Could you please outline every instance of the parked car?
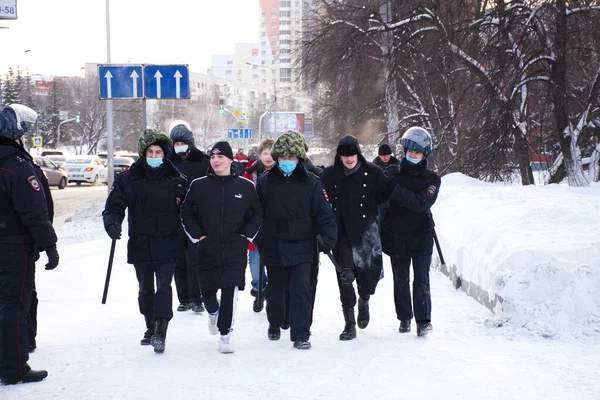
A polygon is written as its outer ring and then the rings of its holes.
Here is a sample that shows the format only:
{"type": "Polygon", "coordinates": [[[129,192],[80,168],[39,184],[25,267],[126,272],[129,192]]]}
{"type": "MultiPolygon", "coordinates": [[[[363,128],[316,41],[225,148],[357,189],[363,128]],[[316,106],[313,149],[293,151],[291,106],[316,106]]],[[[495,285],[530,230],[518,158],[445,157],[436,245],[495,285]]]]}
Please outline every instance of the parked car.
{"type": "Polygon", "coordinates": [[[115,157],[113,161],[114,171],[114,175],[116,176],[124,172],[129,170],[131,166],[135,161],[133,158],[129,157],[115,157]]]}
{"type": "Polygon", "coordinates": [[[69,156],[69,152],[67,150],[53,149],[45,149],[41,154],[42,157],[49,156],[61,155],[62,156],[69,156]]]}
{"type": "Polygon", "coordinates": [[[66,170],[69,176],[69,181],[74,182],[79,185],[84,182],[96,185],[99,183],[107,183],[107,169],[103,161],[98,156],[81,155],[79,156],[73,156],[67,159],[63,166],[66,170]]]}
{"type": "Polygon", "coordinates": [[[49,156],[44,156],[53,162],[59,167],[62,167],[68,157],[67,155],[47,155],[49,156]]]}
{"type": "Polygon", "coordinates": [[[50,186],[58,186],[59,189],[64,189],[68,184],[69,180],[68,175],[65,169],[57,165],[51,160],[45,157],[39,157],[35,156],[34,161],[43,171],[47,178],[50,186]]]}

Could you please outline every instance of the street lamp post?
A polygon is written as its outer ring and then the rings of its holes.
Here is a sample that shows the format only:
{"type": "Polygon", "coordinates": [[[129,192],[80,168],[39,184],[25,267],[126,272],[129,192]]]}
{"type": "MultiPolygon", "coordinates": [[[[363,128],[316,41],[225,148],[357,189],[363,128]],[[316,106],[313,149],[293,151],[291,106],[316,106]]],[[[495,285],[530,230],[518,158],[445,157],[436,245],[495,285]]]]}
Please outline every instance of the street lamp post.
{"type": "Polygon", "coordinates": [[[74,118],[67,119],[63,121],[62,121],[58,124],[57,131],[57,143],[56,147],[58,150],[60,143],[60,129],[62,125],[68,122],[76,121],[76,120],[80,119],[77,117],[74,118]]]}
{"type": "MultiPolygon", "coordinates": [[[[277,131],[277,88],[276,81],[277,83],[276,74],[276,68],[274,67],[269,66],[265,65],[259,65],[253,64],[249,62],[246,62],[247,65],[256,66],[262,68],[266,68],[270,70],[272,74],[273,80],[273,86],[274,100],[272,109],[274,125],[274,132],[276,135],[277,131]]],[[[259,130],[260,132],[260,128],[259,126],[259,130]]]]}

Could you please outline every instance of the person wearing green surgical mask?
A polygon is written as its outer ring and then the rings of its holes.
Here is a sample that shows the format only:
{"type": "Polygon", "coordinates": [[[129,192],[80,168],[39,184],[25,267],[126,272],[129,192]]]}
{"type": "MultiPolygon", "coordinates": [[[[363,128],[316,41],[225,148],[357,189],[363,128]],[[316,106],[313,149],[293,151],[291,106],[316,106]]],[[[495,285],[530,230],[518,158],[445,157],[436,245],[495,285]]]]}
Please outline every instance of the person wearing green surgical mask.
{"type": "Polygon", "coordinates": [[[141,341],[142,345],[152,345],[156,353],[162,353],[165,349],[165,341],[168,324],[173,315],[171,283],[176,263],[181,251],[183,232],[180,219],[180,206],[187,189],[187,181],[168,158],[172,148],[171,138],[159,131],[148,129],[141,134],[138,141],[138,150],[140,157],[129,170],[117,176],[107,199],[103,216],[105,230],[111,239],[116,240],[121,238],[121,225],[128,208],[128,233],[129,237],[127,259],[134,266],[139,285],[138,302],[140,313],[145,317],[146,331],[141,341]]]}

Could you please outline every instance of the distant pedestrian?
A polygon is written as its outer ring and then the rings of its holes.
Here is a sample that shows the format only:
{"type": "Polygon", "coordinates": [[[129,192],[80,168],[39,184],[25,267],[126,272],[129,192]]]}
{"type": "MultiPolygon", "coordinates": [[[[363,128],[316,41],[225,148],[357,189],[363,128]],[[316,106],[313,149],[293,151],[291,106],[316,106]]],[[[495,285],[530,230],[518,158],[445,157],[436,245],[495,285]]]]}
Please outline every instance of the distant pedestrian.
{"type": "Polygon", "coordinates": [[[412,317],[417,321],[417,336],[425,336],[432,330],[431,317],[431,300],[429,274],[433,248],[433,225],[430,209],[438,197],[441,181],[438,175],[427,167],[427,158],[431,155],[433,146],[431,135],[422,127],[410,127],[401,138],[406,155],[391,173],[391,187],[392,193],[389,200],[389,207],[383,220],[382,233],[382,242],[383,252],[390,256],[394,278],[394,298],[397,318],[400,322],[399,332],[403,333],[410,332],[412,317]],[[411,305],[410,274],[411,262],[414,274],[411,305]]]}
{"type": "Polygon", "coordinates": [[[391,147],[387,144],[381,144],[378,150],[378,156],[372,162],[379,167],[388,175],[390,174],[392,169],[399,163],[398,159],[392,155],[391,147]]]}
{"type": "Polygon", "coordinates": [[[237,153],[235,154],[234,159],[234,165],[236,169],[238,176],[243,176],[245,168],[247,167],[248,162],[249,158],[245,153],[244,155],[244,150],[243,148],[239,148],[237,153]]]}

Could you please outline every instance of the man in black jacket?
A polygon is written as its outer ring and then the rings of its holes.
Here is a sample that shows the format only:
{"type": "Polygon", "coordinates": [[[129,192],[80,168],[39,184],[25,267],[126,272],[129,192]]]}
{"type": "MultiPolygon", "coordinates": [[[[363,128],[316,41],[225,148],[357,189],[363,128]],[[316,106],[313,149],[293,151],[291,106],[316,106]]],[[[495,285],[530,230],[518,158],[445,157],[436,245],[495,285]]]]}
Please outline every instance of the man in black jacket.
{"type": "Polygon", "coordinates": [[[391,147],[387,144],[381,144],[378,150],[378,156],[372,162],[379,167],[388,175],[391,173],[391,169],[397,165],[399,161],[397,158],[392,155],[391,147]]]}
{"type": "Polygon", "coordinates": [[[403,134],[402,141],[406,155],[392,172],[391,183],[392,194],[389,200],[389,207],[382,223],[382,242],[383,252],[390,256],[394,278],[394,297],[397,317],[400,322],[399,332],[404,333],[410,331],[414,308],[414,315],[417,325],[417,336],[425,336],[432,330],[431,319],[431,300],[429,274],[433,248],[433,225],[430,209],[437,199],[441,182],[438,175],[427,168],[427,159],[432,151],[432,138],[425,129],[418,127],[411,127],[403,134]],[[414,303],[411,306],[410,275],[410,267],[412,261],[414,274],[412,298],[414,303]]]}
{"type": "Polygon", "coordinates": [[[168,159],[172,144],[170,138],[162,132],[149,129],[142,133],[138,141],[139,158],[130,169],[117,177],[107,199],[103,216],[105,229],[112,239],[120,239],[122,222],[128,207],[129,238],[127,259],[129,263],[134,265],[139,285],[138,303],[141,314],[144,315],[147,329],[141,342],[142,346],[152,344],[155,352],[162,353],[165,348],[165,342],[168,323],[173,316],[171,283],[175,266],[181,250],[181,224],[179,214],[180,205],[184,198],[187,187],[186,180],[168,159]],[[156,293],[154,287],[154,278],[156,277],[156,293]]]}
{"type": "Polygon", "coordinates": [[[366,328],[370,320],[369,307],[369,296],[374,294],[378,282],[383,275],[382,255],[377,210],[378,205],[386,201],[389,195],[388,184],[382,170],[374,164],[366,161],[362,155],[358,141],[354,136],[348,135],[340,139],[337,149],[334,165],[326,168],[321,178],[328,194],[336,216],[338,225],[338,236],[333,255],[342,268],[337,274],[345,325],[344,329],[340,336],[340,340],[350,340],[356,337],[354,306],[358,303],[352,282],[356,278],[359,297],[358,304],[358,326],[362,329],[366,328]]]}
{"type": "Polygon", "coordinates": [[[59,264],[59,257],[56,247],[57,238],[50,220],[49,211],[51,204],[49,189],[42,172],[34,163],[32,158],[23,147],[23,137],[27,130],[27,122],[33,123],[38,115],[28,107],[20,105],[13,105],[6,107],[0,107],[0,255],[0,337],[0,382],[4,384],[28,383],[42,380],[48,375],[46,371],[35,371],[28,366],[28,330],[27,319],[33,292],[35,262],[39,257],[39,250],[46,251],[48,257],[47,270],[52,270],[59,264]]]}
{"type": "MultiPolygon", "coordinates": [[[[175,166],[187,179],[189,184],[196,179],[205,176],[209,167],[209,158],[200,150],[196,148],[193,134],[187,121],[177,120],[171,124],[170,137],[173,142],[173,152],[170,157],[175,166]]],[[[177,311],[181,312],[189,310],[199,313],[204,311],[195,260],[195,245],[182,233],[182,244],[181,253],[177,262],[174,275],[179,303],[177,311]]]]}
{"type": "Polygon", "coordinates": [[[233,353],[231,338],[238,290],[245,290],[245,270],[247,263],[247,243],[255,238],[261,223],[262,211],[253,182],[238,176],[233,164],[233,152],[228,142],[216,142],[210,153],[210,168],[207,176],[196,180],[191,185],[181,210],[182,221],[186,233],[191,241],[197,244],[197,261],[201,287],[206,308],[209,314],[209,332],[215,335],[220,331],[219,348],[220,353],[233,353]],[[221,289],[221,302],[217,302],[217,292],[221,289]]]}
{"type": "Polygon", "coordinates": [[[269,277],[269,286],[266,294],[267,304],[266,309],[269,322],[268,336],[270,340],[278,340],[281,334],[280,330],[285,321],[285,293],[288,286],[290,291],[290,337],[296,349],[310,349],[311,345],[309,341],[311,320],[311,267],[316,261],[315,246],[316,238],[321,244],[321,251],[328,252],[334,246],[337,236],[337,228],[332,208],[327,199],[327,195],[319,179],[303,167],[302,160],[306,157],[303,137],[298,132],[288,132],[277,139],[271,153],[278,163],[266,173],[259,177],[257,190],[263,206],[263,223],[260,236],[260,249],[269,277]]]}

